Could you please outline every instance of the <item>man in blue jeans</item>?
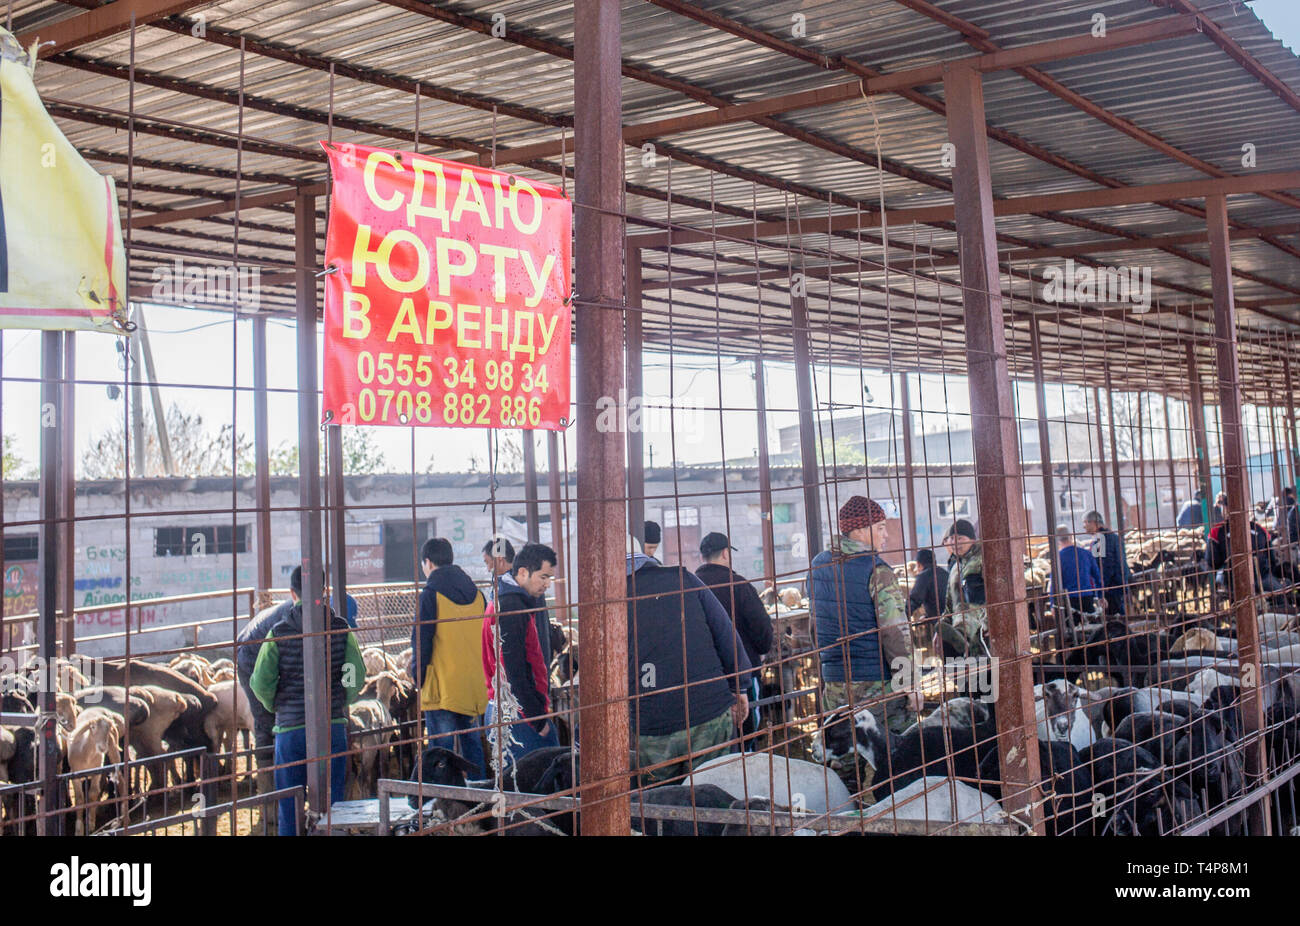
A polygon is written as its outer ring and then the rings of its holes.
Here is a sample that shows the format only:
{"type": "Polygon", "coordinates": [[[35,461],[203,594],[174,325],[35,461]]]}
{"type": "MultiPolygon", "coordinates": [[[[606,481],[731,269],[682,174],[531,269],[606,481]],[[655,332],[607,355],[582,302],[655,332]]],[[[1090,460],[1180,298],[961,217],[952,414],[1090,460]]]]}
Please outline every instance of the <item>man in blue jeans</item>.
{"type": "MultiPolygon", "coordinates": [[[[307,684],[303,644],[303,604],[298,600],[281,621],[274,625],[260,648],[249,686],[262,705],[275,714],[274,781],[276,790],[306,783],[305,693],[307,684]]],[[[356,700],[365,680],[365,667],[357,640],[344,619],[327,608],[329,632],[326,642],[331,725],[330,762],[330,802],[344,800],[347,766],[347,705],[356,700]]],[[[279,802],[278,831],[281,836],[297,834],[294,799],[286,798],[279,802]]]]}
{"type": "Polygon", "coordinates": [[[538,613],[545,613],[545,596],[553,580],[557,557],[553,549],[541,544],[529,543],[518,552],[512,564],[512,572],[498,577],[497,610],[485,622],[482,640],[482,657],[489,695],[487,720],[489,742],[494,747],[491,759],[494,770],[517,761],[523,755],[541,747],[560,745],[555,723],[550,719],[549,672],[538,630],[538,613]],[[494,724],[499,716],[500,728],[494,724]]]}
{"type": "Polygon", "coordinates": [[[487,704],[487,690],[481,666],[480,649],[486,600],[465,571],[453,563],[453,548],[446,538],[427,539],[421,551],[421,566],[428,580],[419,597],[418,612],[412,634],[412,675],[418,689],[430,746],[442,746],[456,752],[474,768],[469,778],[482,778],[484,762],[480,733],[483,726],[482,714],[487,704]]]}

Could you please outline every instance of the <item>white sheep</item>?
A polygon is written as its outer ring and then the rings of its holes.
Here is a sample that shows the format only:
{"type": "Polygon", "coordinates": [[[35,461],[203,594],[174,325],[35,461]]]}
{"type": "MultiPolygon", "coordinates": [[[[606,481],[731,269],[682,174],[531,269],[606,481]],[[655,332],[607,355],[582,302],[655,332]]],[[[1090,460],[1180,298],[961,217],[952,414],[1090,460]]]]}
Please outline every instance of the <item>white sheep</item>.
{"type": "Polygon", "coordinates": [[[691,772],[687,783],[694,787],[706,784],[716,785],[737,799],[766,798],[776,804],[815,813],[838,812],[853,806],[850,793],[838,776],[824,765],[763,753],[746,753],[722,756],[705,762],[691,772]]]}
{"type": "Polygon", "coordinates": [[[250,705],[242,686],[234,680],[217,682],[211,686],[211,692],[217,699],[217,706],[203,719],[204,730],[215,752],[236,751],[239,745],[239,731],[246,730],[252,735],[254,723],[250,705]]]}
{"type": "Polygon", "coordinates": [[[990,796],[966,783],[936,776],[928,776],[913,782],[889,797],[876,803],[863,813],[864,819],[872,821],[905,820],[921,820],[941,824],[964,823],[1006,823],[1007,815],[998,802],[990,796]]]}

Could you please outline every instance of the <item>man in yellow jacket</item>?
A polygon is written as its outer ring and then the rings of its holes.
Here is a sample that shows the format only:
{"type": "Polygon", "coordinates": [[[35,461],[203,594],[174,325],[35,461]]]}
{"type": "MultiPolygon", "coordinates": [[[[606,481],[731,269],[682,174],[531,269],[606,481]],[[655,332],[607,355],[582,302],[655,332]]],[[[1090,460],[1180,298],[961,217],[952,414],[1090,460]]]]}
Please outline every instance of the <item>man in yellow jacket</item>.
{"type": "Polygon", "coordinates": [[[430,746],[440,745],[454,750],[477,770],[470,778],[483,778],[484,756],[480,735],[488,697],[481,662],[481,641],[486,600],[466,572],[454,564],[451,543],[442,537],[426,540],[421,552],[421,565],[428,582],[422,591],[412,635],[412,677],[420,692],[420,699],[430,746]]]}

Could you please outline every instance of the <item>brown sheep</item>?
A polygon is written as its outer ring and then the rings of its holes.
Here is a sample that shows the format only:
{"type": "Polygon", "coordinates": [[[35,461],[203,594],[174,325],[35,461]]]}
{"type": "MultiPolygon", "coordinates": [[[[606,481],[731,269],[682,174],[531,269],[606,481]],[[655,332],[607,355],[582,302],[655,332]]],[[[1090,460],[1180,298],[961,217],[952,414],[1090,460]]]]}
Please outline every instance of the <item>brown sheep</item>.
{"type": "MultiPolygon", "coordinates": [[[[121,762],[120,741],[121,716],[105,708],[90,708],[81,714],[68,742],[68,764],[71,772],[87,772],[108,765],[116,765],[121,762]]],[[[95,831],[98,805],[101,799],[102,776],[86,775],[73,780],[74,804],[85,808],[85,815],[77,814],[75,828],[77,836],[95,831]],[[96,785],[92,802],[90,792],[92,782],[96,785]]],[[[120,782],[120,773],[115,769],[108,776],[120,782]]]]}

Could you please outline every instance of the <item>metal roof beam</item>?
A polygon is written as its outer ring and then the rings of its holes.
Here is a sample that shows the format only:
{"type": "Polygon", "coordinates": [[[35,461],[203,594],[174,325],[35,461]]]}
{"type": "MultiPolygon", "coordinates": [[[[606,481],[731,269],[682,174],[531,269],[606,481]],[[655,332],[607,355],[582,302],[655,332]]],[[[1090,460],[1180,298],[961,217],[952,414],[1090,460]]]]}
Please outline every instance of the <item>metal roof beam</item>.
{"type": "Polygon", "coordinates": [[[215,0],[117,0],[113,2],[19,36],[18,40],[25,49],[38,41],[42,43],[37,56],[46,57],[129,31],[133,25],[138,27],[161,18],[211,4],[215,0]]]}

